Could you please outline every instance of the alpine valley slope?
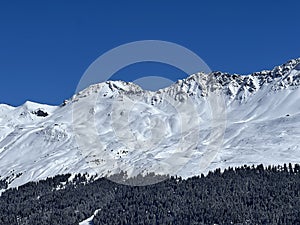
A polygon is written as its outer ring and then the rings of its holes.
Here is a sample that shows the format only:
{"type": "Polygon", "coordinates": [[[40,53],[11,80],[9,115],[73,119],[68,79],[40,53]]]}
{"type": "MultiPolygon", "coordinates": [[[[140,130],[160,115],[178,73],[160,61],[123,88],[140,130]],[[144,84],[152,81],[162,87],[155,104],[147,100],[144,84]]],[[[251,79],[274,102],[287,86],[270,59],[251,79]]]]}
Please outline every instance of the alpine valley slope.
{"type": "Polygon", "coordinates": [[[118,81],[111,81],[93,85],[75,95],[60,106],[51,106],[28,102],[18,108],[0,104],[0,180],[7,178],[10,182],[9,186],[14,187],[26,183],[65,173],[98,173],[100,177],[126,170],[129,175],[151,172],[175,174],[185,177],[206,173],[210,170],[235,166],[256,164],[273,165],[288,163],[300,163],[300,58],[288,62],[269,71],[264,71],[245,76],[214,72],[210,74],[198,73],[156,92],[145,91],[135,84],[118,81]],[[217,103],[209,98],[222,95],[226,109],[222,108],[220,112],[215,113],[212,104],[217,103]],[[214,145],[211,133],[220,124],[225,128],[213,136],[220,142],[217,151],[209,152],[209,146],[214,145]],[[222,124],[214,123],[213,113],[221,117],[222,124]]]}

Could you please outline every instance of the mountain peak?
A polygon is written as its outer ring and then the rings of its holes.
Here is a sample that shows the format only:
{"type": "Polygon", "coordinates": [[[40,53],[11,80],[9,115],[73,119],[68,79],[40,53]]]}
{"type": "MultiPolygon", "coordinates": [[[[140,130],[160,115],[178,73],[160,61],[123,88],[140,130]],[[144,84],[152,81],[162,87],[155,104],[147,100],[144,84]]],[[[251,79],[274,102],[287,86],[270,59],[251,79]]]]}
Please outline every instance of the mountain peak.
{"type": "Polygon", "coordinates": [[[271,85],[273,90],[286,89],[291,87],[296,89],[300,84],[300,58],[291,60],[286,63],[276,67],[272,70],[264,70],[259,72],[255,72],[249,75],[244,75],[232,74],[216,71],[209,74],[201,72],[193,74],[186,78],[181,80],[179,80],[170,86],[156,91],[146,91],[136,84],[131,82],[117,81],[105,81],[107,82],[92,85],[73,96],[72,101],[77,101],[81,98],[90,96],[92,94],[97,94],[103,97],[112,97],[122,93],[130,94],[141,93],[151,93],[155,95],[163,93],[167,93],[173,96],[177,95],[179,92],[192,96],[204,97],[208,95],[210,91],[217,90],[221,90],[224,92],[225,96],[231,99],[239,99],[244,101],[248,96],[252,95],[265,86],[271,85]]]}

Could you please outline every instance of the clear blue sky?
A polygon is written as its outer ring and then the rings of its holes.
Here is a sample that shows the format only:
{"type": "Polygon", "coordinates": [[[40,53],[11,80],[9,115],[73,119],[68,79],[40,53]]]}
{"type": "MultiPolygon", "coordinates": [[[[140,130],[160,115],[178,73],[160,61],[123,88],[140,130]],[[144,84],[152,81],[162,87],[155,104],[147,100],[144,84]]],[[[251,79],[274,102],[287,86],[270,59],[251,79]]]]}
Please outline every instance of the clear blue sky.
{"type": "MultiPolygon", "coordinates": [[[[19,105],[28,100],[51,104],[59,104],[74,94],[79,79],[90,64],[99,56],[114,47],[129,42],[147,39],[158,39],[177,43],[190,49],[202,57],[212,70],[218,70],[226,72],[246,74],[264,69],[270,69],[290,59],[300,57],[300,31],[299,26],[300,18],[299,13],[300,1],[270,1],[266,0],[238,1],[211,0],[203,1],[174,1],[169,0],[159,1],[91,1],[55,1],[17,1],[0,1],[0,103],[6,103],[12,105],[19,105]]],[[[159,65],[150,65],[131,66],[117,77],[129,81],[133,79],[135,73],[170,73],[173,78],[183,78],[183,74],[178,71],[159,65]]]]}

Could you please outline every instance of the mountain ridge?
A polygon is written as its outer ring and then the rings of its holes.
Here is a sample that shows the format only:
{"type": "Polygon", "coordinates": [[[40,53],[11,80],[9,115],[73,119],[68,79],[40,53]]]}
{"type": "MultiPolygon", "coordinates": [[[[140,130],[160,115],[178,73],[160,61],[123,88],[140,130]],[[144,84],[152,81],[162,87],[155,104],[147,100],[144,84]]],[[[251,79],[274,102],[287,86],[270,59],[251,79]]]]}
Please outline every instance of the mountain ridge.
{"type": "MultiPolygon", "coordinates": [[[[120,91],[137,93],[144,92],[148,92],[154,94],[164,92],[168,92],[170,88],[176,88],[181,87],[182,89],[184,85],[189,85],[189,82],[198,81],[197,84],[201,86],[201,83],[207,85],[208,81],[209,81],[208,76],[213,77],[213,80],[218,82],[223,87],[230,85],[235,86],[230,81],[234,83],[239,85],[244,84],[248,85],[255,89],[258,87],[257,83],[253,84],[253,78],[257,78],[258,84],[261,87],[272,82],[277,81],[281,78],[283,78],[282,82],[278,86],[282,88],[286,88],[288,86],[300,86],[300,74],[285,77],[284,75],[288,75],[294,69],[300,72],[300,58],[296,58],[288,61],[282,65],[276,66],[271,70],[263,70],[258,72],[254,72],[250,74],[243,75],[234,73],[232,74],[224,72],[218,71],[214,71],[209,74],[207,74],[200,72],[193,74],[184,79],[178,80],[168,87],[160,89],[156,91],[143,90],[143,88],[133,82],[127,82],[119,80],[117,81],[108,81],[101,83],[93,84],[87,87],[83,90],[76,93],[68,99],[64,100],[65,101],[59,105],[64,105],[69,102],[76,100],[78,96],[79,98],[85,96],[92,92],[98,93],[100,89],[107,85],[108,85],[111,90],[116,89],[120,91]]],[[[24,104],[15,107],[8,104],[0,103],[0,109],[4,107],[11,107],[16,108],[29,103],[32,104],[37,104],[51,106],[45,103],[38,103],[28,100],[24,104]]],[[[250,93],[254,90],[250,89],[250,93]]],[[[189,87],[185,89],[190,90],[189,87]]],[[[205,93],[202,97],[206,95],[205,93]]]]}
{"type": "MultiPolygon", "coordinates": [[[[131,82],[117,81],[107,81],[103,83],[91,85],[71,98],[71,100],[76,101],[80,97],[88,95],[88,93],[93,92],[98,93],[101,88],[107,88],[114,92],[114,91],[118,91],[126,93],[134,94],[146,92],[150,93],[153,95],[164,93],[169,93],[173,91],[177,92],[184,92],[190,95],[196,95],[199,97],[206,97],[209,91],[205,88],[215,85],[232,95],[235,95],[242,92],[249,92],[250,94],[271,83],[274,83],[273,90],[278,90],[290,87],[298,87],[300,84],[300,76],[298,72],[290,74],[293,70],[299,71],[300,58],[289,60],[288,62],[276,67],[272,70],[265,70],[247,75],[230,74],[218,71],[212,72],[209,75],[201,72],[191,75],[184,79],[176,81],[175,83],[168,87],[154,91],[143,90],[140,86],[131,82]],[[200,93],[196,93],[198,88],[202,91],[200,93]]],[[[237,96],[241,99],[244,99],[244,96],[237,96]]],[[[70,100],[66,100],[67,103],[70,100]]]]}

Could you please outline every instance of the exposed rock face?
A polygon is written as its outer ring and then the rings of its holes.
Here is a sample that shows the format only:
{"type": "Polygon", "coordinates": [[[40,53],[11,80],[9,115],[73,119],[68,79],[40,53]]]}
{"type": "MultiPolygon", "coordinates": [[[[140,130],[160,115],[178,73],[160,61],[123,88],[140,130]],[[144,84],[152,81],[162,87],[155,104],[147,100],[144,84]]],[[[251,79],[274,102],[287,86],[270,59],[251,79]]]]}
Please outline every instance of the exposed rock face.
{"type": "Polygon", "coordinates": [[[41,109],[38,109],[38,110],[31,112],[37,116],[42,117],[47,117],[49,114],[41,109]]]}

